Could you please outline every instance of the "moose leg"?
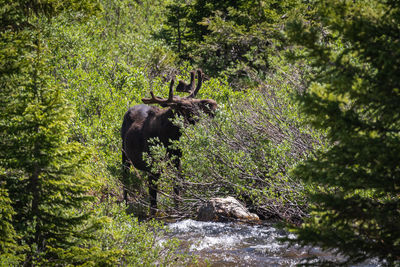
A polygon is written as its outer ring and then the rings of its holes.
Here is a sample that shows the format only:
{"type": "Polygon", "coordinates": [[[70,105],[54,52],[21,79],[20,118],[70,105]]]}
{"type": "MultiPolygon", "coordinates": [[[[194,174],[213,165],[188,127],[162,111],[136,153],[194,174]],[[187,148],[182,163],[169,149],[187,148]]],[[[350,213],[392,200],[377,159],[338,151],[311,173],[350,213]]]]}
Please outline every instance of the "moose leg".
{"type": "MultiPolygon", "coordinates": [[[[173,182],[174,200],[175,208],[178,209],[179,207],[180,189],[181,189],[179,185],[181,177],[181,168],[180,159],[175,157],[174,162],[173,162],[178,172],[178,174],[176,178],[175,178],[173,182]]],[[[180,155],[179,153],[178,155],[180,155]]],[[[180,154],[180,151],[179,152],[180,154]]]]}
{"type": "Polygon", "coordinates": [[[148,175],[149,181],[149,188],[150,206],[150,216],[153,217],[156,215],[157,207],[157,181],[159,177],[159,175],[155,174],[150,174],[148,175]]]}
{"type": "Polygon", "coordinates": [[[129,181],[129,176],[130,162],[125,153],[125,151],[122,151],[122,172],[123,194],[123,198],[125,202],[125,204],[128,204],[128,192],[127,188],[129,181]]]}

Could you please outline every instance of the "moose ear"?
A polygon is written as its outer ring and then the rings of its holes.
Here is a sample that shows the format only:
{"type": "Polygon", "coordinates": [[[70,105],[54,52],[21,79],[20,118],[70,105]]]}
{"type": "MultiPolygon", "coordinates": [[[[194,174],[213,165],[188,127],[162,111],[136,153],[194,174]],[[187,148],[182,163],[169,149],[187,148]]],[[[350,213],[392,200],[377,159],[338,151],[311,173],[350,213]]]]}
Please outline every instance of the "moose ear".
{"type": "Polygon", "coordinates": [[[210,99],[204,99],[206,100],[201,100],[201,102],[200,102],[203,107],[203,111],[207,113],[208,114],[213,114],[217,108],[217,104],[214,100],[210,99]]]}

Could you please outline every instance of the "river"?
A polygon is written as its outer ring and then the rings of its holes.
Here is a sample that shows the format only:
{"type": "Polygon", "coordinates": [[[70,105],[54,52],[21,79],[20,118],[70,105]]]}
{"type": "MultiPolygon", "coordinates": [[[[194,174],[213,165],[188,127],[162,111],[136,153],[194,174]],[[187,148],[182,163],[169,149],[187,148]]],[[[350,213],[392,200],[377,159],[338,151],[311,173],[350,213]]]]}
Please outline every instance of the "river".
{"type": "MultiPolygon", "coordinates": [[[[325,252],[317,248],[302,248],[298,246],[293,247],[289,247],[285,244],[280,243],[278,239],[287,235],[285,232],[276,228],[272,224],[256,225],[250,225],[234,223],[202,222],[191,220],[185,220],[178,222],[169,224],[170,233],[168,235],[169,239],[173,237],[179,239],[182,243],[183,248],[194,254],[199,258],[200,266],[206,266],[206,261],[211,266],[217,267],[228,266],[293,266],[301,262],[305,257],[312,256],[325,259],[337,259],[333,254],[325,252]]],[[[372,260],[371,262],[363,264],[357,266],[367,267],[380,266],[377,262],[372,260]]]]}

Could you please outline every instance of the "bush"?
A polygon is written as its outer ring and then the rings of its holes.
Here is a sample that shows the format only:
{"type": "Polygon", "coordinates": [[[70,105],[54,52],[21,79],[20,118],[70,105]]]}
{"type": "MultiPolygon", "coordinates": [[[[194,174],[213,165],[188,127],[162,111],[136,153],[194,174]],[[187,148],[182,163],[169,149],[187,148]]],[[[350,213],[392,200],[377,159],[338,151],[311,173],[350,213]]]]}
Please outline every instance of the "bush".
{"type": "Polygon", "coordinates": [[[168,240],[164,239],[167,229],[160,223],[155,221],[145,222],[139,222],[137,218],[126,214],[125,205],[121,205],[115,204],[115,199],[110,199],[94,205],[95,218],[101,218],[101,227],[94,233],[95,239],[81,244],[79,248],[76,247],[62,254],[62,262],[77,265],[83,264],[86,266],[131,266],[185,266],[195,262],[195,259],[179,249],[179,242],[174,239],[168,240]]]}
{"type": "Polygon", "coordinates": [[[273,57],[278,51],[281,44],[281,37],[280,32],[286,19],[290,17],[291,11],[299,5],[299,1],[255,1],[251,0],[241,1],[228,1],[198,0],[189,2],[178,1],[167,6],[167,19],[159,35],[169,43],[179,54],[182,59],[190,60],[202,68],[213,77],[217,77],[222,74],[228,75],[229,82],[235,89],[252,88],[254,80],[248,79],[248,69],[256,70],[259,74],[264,75],[273,68],[272,61],[273,57]]]}
{"type": "MultiPolygon", "coordinates": [[[[307,202],[306,189],[303,184],[293,179],[289,171],[308,155],[316,148],[325,146],[323,132],[317,132],[304,124],[303,118],[299,113],[296,103],[292,98],[294,90],[302,90],[301,83],[293,77],[297,69],[293,67],[289,71],[290,77],[283,71],[271,75],[269,79],[265,81],[258,80],[259,86],[257,90],[250,93],[232,93],[230,100],[225,103],[221,101],[219,110],[214,118],[204,117],[194,126],[184,128],[183,135],[177,144],[182,150],[182,172],[173,169],[171,164],[165,163],[159,166],[159,170],[164,171],[163,179],[160,180],[161,187],[167,190],[166,194],[170,194],[173,180],[182,189],[184,201],[181,208],[187,213],[193,212],[202,201],[211,197],[232,195],[238,197],[264,218],[277,218],[289,221],[298,222],[306,215],[307,202]]],[[[157,157],[158,162],[165,158],[163,150],[159,147],[153,150],[153,156],[157,157]]],[[[166,201],[166,206],[171,206],[171,202],[166,201]]],[[[206,87],[203,93],[207,93],[206,87]]]]}

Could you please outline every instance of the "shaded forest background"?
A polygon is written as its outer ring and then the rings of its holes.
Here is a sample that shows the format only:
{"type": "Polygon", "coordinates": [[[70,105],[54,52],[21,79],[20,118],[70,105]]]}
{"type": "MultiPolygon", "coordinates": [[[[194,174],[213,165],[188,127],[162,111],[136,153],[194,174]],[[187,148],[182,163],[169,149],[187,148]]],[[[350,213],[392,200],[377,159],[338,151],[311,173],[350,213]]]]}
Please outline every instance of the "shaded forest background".
{"type": "Polygon", "coordinates": [[[192,218],[200,204],[211,197],[234,196],[262,218],[282,222],[298,235],[294,243],[332,249],[345,256],[345,264],[355,264],[370,258],[378,258],[383,264],[394,265],[399,262],[400,248],[399,164],[400,146],[400,4],[396,1],[279,1],[269,0],[213,1],[209,0],[171,1],[86,0],[82,1],[18,1],[0,1],[0,234],[0,265],[88,265],[177,265],[193,264],[194,259],[180,252],[178,241],[158,242],[165,228],[157,221],[138,221],[146,218],[148,203],[145,174],[133,169],[129,180],[122,177],[120,127],[127,108],[137,104],[153,90],[156,95],[167,96],[169,80],[173,77],[187,81],[191,70],[201,68],[208,77],[197,98],[211,98],[218,102],[219,108],[215,118],[203,118],[197,124],[182,128],[182,138],[174,144],[182,150],[182,169],[175,169],[163,147],[156,144],[146,158],[162,173],[160,181],[159,218],[192,218]],[[178,182],[183,194],[179,208],[174,207],[172,196],[173,181],[178,182]],[[122,186],[129,190],[129,205],[122,204],[122,186]]]}

